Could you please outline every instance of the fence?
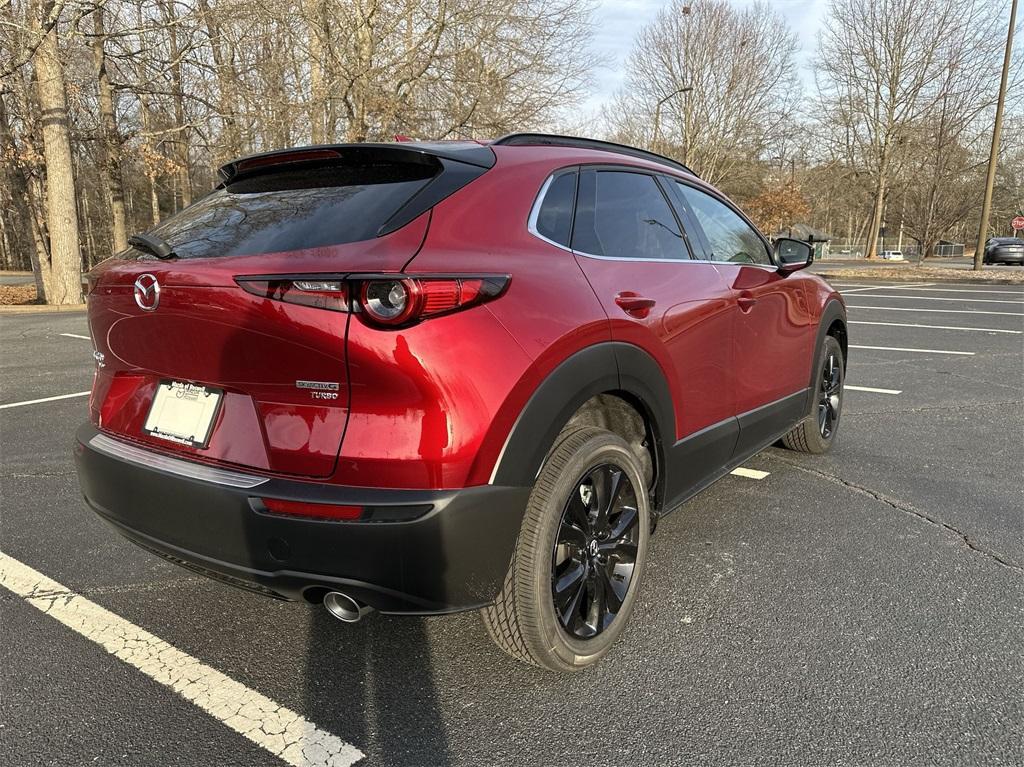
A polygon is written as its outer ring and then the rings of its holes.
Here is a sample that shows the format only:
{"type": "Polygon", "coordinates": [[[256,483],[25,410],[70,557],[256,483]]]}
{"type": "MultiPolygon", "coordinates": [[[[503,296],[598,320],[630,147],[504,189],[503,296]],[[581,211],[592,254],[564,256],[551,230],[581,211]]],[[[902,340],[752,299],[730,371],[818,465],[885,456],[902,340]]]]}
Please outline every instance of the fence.
{"type": "MultiPolygon", "coordinates": [[[[831,259],[855,259],[864,257],[865,244],[863,240],[833,239],[827,244],[821,257],[831,259]]],[[[879,240],[878,252],[900,250],[906,260],[916,260],[918,256],[918,248],[915,242],[904,237],[901,243],[898,237],[887,237],[879,240]]],[[[965,257],[965,245],[961,243],[944,243],[935,247],[934,257],[943,258],[965,257]]]]}

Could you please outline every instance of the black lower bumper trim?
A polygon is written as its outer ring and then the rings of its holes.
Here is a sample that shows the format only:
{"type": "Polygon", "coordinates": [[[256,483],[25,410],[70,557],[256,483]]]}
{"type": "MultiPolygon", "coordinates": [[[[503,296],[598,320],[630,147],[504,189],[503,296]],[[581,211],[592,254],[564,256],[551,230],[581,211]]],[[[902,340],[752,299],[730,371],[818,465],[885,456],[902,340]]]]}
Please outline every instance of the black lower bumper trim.
{"type": "Polygon", "coordinates": [[[493,602],[509,566],[530,488],[483,486],[454,490],[428,491],[354,488],[273,478],[253,489],[232,487],[171,473],[123,460],[88,445],[97,430],[86,424],[77,433],[76,458],[81,487],[87,503],[126,538],[168,560],[221,581],[277,598],[318,600],[328,590],[340,590],[382,612],[429,614],[471,609],[493,602]],[[425,514],[409,521],[333,522],[260,513],[253,499],[262,496],[386,508],[430,508],[425,514]]]}

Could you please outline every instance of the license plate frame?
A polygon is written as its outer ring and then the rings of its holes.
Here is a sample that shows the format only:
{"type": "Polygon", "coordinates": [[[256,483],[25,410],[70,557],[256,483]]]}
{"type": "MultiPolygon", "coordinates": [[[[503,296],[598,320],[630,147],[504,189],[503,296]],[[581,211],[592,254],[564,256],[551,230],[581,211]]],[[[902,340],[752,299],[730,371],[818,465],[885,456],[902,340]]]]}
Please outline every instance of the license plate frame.
{"type": "Polygon", "coordinates": [[[171,379],[162,379],[158,384],[142,429],[144,433],[156,438],[197,449],[207,448],[223,402],[224,393],[222,389],[171,379]]]}

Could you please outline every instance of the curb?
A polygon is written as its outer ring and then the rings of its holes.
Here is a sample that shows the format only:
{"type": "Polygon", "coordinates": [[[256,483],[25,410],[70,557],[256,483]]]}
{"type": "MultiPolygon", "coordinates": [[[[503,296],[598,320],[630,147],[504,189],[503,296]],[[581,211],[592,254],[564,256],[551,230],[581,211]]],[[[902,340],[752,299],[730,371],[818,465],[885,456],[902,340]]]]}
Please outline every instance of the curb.
{"type": "Polygon", "coordinates": [[[86,311],[87,305],[83,303],[82,304],[62,305],[51,306],[47,305],[6,305],[0,306],[0,315],[5,314],[27,314],[38,313],[42,314],[59,313],[82,312],[86,311]]]}
{"type": "Polygon", "coordinates": [[[842,279],[872,281],[880,281],[929,282],[966,283],[984,285],[997,285],[1024,286],[1024,281],[1008,279],[998,276],[988,276],[976,278],[965,277],[956,274],[954,269],[952,274],[939,276],[931,275],[917,275],[897,273],[883,276],[877,275],[857,275],[855,269],[837,269],[812,270],[812,273],[827,279],[835,278],[842,279]]]}

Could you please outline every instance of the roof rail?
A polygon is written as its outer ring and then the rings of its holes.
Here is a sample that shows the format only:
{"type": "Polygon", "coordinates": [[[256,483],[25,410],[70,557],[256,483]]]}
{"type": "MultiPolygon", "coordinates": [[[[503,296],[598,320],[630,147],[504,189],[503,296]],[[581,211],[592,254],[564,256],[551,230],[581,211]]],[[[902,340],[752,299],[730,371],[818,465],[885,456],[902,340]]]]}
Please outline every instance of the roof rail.
{"type": "Polygon", "coordinates": [[[696,173],[684,164],[659,154],[626,145],[601,140],[552,134],[536,133],[512,133],[493,140],[492,145],[518,146],[541,145],[562,146],[596,150],[625,155],[661,164],[697,177],[696,173]]]}

